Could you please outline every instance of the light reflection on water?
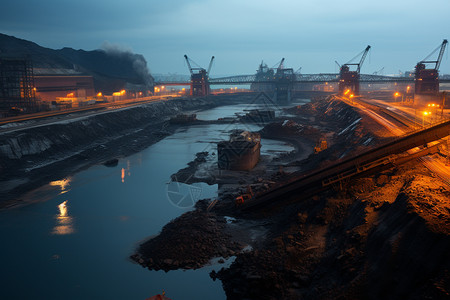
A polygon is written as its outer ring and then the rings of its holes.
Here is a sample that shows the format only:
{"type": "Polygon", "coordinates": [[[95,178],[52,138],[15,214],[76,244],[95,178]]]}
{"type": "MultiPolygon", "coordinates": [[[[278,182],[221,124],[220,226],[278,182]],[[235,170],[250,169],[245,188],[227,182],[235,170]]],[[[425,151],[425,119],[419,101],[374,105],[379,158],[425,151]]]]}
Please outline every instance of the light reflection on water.
{"type": "Polygon", "coordinates": [[[71,177],[66,177],[68,178],[60,179],[62,180],[53,181],[48,184],[51,186],[56,186],[60,187],[61,191],[60,194],[63,194],[69,191],[68,187],[70,187],[71,177]]]}
{"type": "Polygon", "coordinates": [[[69,216],[68,213],[67,200],[58,205],[59,213],[60,214],[56,215],[56,219],[57,223],[53,229],[52,233],[56,235],[66,235],[71,234],[75,232],[73,221],[73,217],[69,216]]]}
{"type": "MultiPolygon", "coordinates": [[[[63,293],[65,299],[142,299],[158,293],[164,288],[171,299],[195,299],[200,291],[204,299],[226,299],[220,281],[213,282],[209,276],[211,269],[220,269],[221,265],[209,266],[193,271],[150,271],[132,263],[127,259],[142,240],[159,233],[164,225],[190,209],[192,199],[213,198],[217,196],[217,185],[200,184],[191,186],[181,185],[175,187],[169,184],[170,176],[187,165],[201,151],[215,152],[218,141],[228,138],[229,127],[217,125],[195,126],[182,129],[139,153],[120,160],[118,166],[113,168],[98,165],[69,177],[58,180],[28,195],[34,203],[28,206],[6,211],[0,211],[0,234],[3,240],[0,249],[0,266],[9,273],[3,280],[2,297],[21,299],[60,299],[63,293]],[[28,288],[22,289],[25,282],[28,288]],[[38,279],[34,274],[40,274],[38,279]]],[[[289,148],[274,142],[271,151],[289,148]]],[[[251,126],[245,129],[259,130],[251,126]]]]}

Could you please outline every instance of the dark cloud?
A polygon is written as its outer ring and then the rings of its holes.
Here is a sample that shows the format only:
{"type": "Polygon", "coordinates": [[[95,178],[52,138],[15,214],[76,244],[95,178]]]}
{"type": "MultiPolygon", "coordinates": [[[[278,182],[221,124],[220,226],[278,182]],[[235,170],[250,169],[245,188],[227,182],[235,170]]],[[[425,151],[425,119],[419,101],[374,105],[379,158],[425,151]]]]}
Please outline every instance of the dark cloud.
{"type": "MultiPolygon", "coordinates": [[[[376,1],[342,0],[301,1],[297,0],[261,1],[253,0],[200,0],[196,1],[170,0],[159,1],[149,0],[110,1],[102,0],[91,1],[51,0],[34,1],[28,0],[3,0],[0,12],[0,27],[2,32],[33,41],[50,48],[61,48],[66,46],[78,49],[92,50],[100,47],[104,41],[122,45],[144,55],[150,67],[157,73],[188,73],[182,58],[186,52],[196,60],[207,63],[212,54],[216,56],[215,72],[225,74],[254,72],[261,59],[274,63],[285,56],[287,65],[295,68],[302,66],[304,72],[334,72],[334,60],[345,61],[357,54],[368,44],[373,45],[372,53],[363,70],[372,72],[384,66],[386,74],[414,68],[415,63],[427,55],[445,38],[449,38],[450,20],[448,16],[450,0],[429,0],[426,6],[430,8],[430,13],[424,13],[423,1],[381,0],[376,1]]],[[[450,74],[450,63],[445,58],[440,70],[450,74]]]]}

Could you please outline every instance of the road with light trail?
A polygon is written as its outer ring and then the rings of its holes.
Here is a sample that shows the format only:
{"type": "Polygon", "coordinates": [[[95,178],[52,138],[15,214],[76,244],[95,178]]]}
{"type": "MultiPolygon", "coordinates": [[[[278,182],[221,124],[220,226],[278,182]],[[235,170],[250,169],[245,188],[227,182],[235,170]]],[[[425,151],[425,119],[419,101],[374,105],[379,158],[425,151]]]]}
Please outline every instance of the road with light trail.
{"type": "Polygon", "coordinates": [[[150,103],[162,101],[166,101],[171,97],[165,96],[154,96],[142,98],[123,100],[110,103],[106,103],[91,105],[85,107],[73,108],[64,110],[44,112],[30,114],[0,119],[0,134],[13,132],[41,126],[49,125],[60,122],[64,122],[80,118],[84,118],[89,116],[101,114],[150,103]]]}
{"type": "MultiPolygon", "coordinates": [[[[374,120],[394,134],[400,136],[406,134],[406,132],[398,126],[368,107],[365,103],[371,104],[371,105],[375,104],[401,116],[409,118],[418,127],[423,124],[417,122],[417,110],[413,108],[405,106],[395,106],[388,102],[374,99],[354,100],[352,101],[342,96],[341,100],[352,106],[359,108],[374,120]]],[[[419,159],[430,171],[434,173],[445,182],[450,185],[450,166],[447,165],[439,160],[434,159],[430,156],[426,156],[419,159]]],[[[450,110],[445,108],[443,118],[444,119],[448,118],[450,110]]],[[[414,130],[418,128],[410,128],[414,130]]],[[[450,137],[447,137],[448,140],[450,137]]]]}

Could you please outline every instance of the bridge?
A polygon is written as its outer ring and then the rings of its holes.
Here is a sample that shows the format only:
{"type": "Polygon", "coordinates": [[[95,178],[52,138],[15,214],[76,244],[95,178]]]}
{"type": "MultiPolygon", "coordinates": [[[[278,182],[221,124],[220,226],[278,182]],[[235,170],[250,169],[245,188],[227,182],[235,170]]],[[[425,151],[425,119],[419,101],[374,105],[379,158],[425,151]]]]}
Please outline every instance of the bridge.
{"type": "MultiPolygon", "coordinates": [[[[341,73],[319,73],[317,74],[295,74],[290,78],[283,81],[276,78],[258,79],[257,74],[249,75],[241,75],[216,78],[212,78],[202,84],[214,85],[218,86],[223,85],[251,85],[252,88],[257,85],[264,86],[266,92],[275,92],[275,97],[278,99],[284,97],[285,102],[290,102],[290,93],[296,90],[296,87],[302,84],[309,85],[312,91],[312,85],[329,84],[333,83],[338,84],[341,82],[341,73]],[[281,92],[284,88],[285,95],[280,97],[281,92]]],[[[414,77],[389,76],[368,74],[359,74],[359,79],[357,83],[358,88],[354,88],[356,84],[352,84],[353,88],[359,92],[359,83],[372,84],[386,84],[412,86],[416,81],[414,77]]],[[[192,82],[180,80],[181,81],[167,81],[155,82],[155,85],[160,86],[191,86],[192,82]]],[[[443,83],[450,83],[449,75],[438,79],[438,82],[443,83]]],[[[197,96],[205,96],[201,94],[197,96]]]]}
{"type": "Polygon", "coordinates": [[[275,91],[275,101],[285,101],[290,102],[291,96],[291,92],[300,85],[337,83],[338,89],[340,95],[356,96],[360,94],[360,83],[375,84],[403,84],[408,85],[414,83],[414,91],[415,95],[434,98],[439,94],[439,83],[450,82],[450,78],[439,78],[439,67],[448,42],[445,38],[442,43],[437,49],[416,65],[415,70],[414,77],[402,77],[386,76],[374,74],[362,74],[360,71],[371,46],[369,45],[359,54],[346,63],[341,66],[336,62],[340,68],[340,73],[301,74],[294,72],[292,68],[285,68],[283,64],[284,57],[277,68],[268,68],[266,64],[261,63],[256,74],[252,75],[243,75],[218,78],[210,78],[209,76],[214,58],[212,56],[209,66],[207,70],[201,67],[185,55],[185,57],[191,75],[189,81],[169,82],[171,81],[159,82],[155,82],[155,85],[163,85],[167,86],[176,85],[190,86],[190,94],[193,96],[207,96],[210,92],[210,85],[250,85],[253,90],[269,92],[275,91]],[[437,60],[428,60],[428,58],[439,50],[439,54],[437,60]],[[435,64],[434,68],[426,68],[426,64],[435,64]],[[356,67],[356,70],[351,70],[350,67],[356,67]],[[353,61],[360,57],[358,62],[353,61]],[[192,68],[191,63],[197,66],[192,68]]]}
{"type": "MultiPolygon", "coordinates": [[[[251,75],[240,75],[209,79],[209,85],[247,85],[255,83],[266,83],[270,84],[276,82],[275,78],[263,80],[258,80],[256,74],[251,75]]],[[[296,78],[292,79],[292,83],[314,83],[339,82],[340,77],[340,73],[319,73],[317,74],[294,74],[296,78]]],[[[360,82],[369,83],[393,83],[397,82],[414,83],[414,78],[410,77],[399,77],[378,75],[366,74],[360,74],[360,82]]],[[[192,83],[188,81],[181,80],[177,81],[165,81],[155,82],[155,85],[160,86],[162,85],[167,86],[188,86],[192,83]]],[[[450,82],[450,78],[446,78],[444,79],[440,79],[440,82],[450,82]]]]}

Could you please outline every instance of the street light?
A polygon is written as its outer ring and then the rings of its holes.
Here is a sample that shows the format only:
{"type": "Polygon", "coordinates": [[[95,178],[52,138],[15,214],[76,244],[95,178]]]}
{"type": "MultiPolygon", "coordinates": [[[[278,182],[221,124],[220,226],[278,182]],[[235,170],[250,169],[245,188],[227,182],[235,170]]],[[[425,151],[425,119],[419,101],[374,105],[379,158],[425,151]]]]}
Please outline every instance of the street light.
{"type": "Polygon", "coordinates": [[[434,108],[434,114],[436,115],[435,117],[435,121],[437,121],[437,108],[438,110],[440,106],[441,105],[432,103],[427,105],[430,109],[434,108]]]}
{"type": "Polygon", "coordinates": [[[397,92],[395,92],[394,95],[394,101],[397,102],[397,98],[400,96],[402,96],[402,103],[403,101],[403,95],[401,93],[397,92]]]}
{"type": "Polygon", "coordinates": [[[424,122],[425,116],[430,115],[431,115],[431,112],[427,111],[424,111],[423,114],[423,118],[422,127],[426,126],[425,125],[424,122]]]}

